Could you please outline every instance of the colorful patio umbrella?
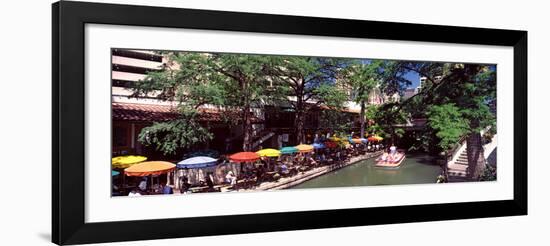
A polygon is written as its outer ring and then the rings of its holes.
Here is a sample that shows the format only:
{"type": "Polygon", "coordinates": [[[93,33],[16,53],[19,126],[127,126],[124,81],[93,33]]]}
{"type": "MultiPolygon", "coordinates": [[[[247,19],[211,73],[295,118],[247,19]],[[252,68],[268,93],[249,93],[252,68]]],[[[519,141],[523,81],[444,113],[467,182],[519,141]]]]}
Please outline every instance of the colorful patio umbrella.
{"type": "Polygon", "coordinates": [[[211,157],[205,156],[198,156],[190,158],[181,161],[176,164],[177,168],[191,168],[189,169],[198,168],[202,168],[216,166],[218,162],[218,160],[211,157]]]}
{"type": "Polygon", "coordinates": [[[120,173],[120,172],[112,170],[112,174],[113,178],[114,176],[118,176],[120,173]]]}
{"type": "Polygon", "coordinates": [[[364,138],[360,138],[361,142],[366,144],[367,142],[368,144],[368,139],[364,138]]]}
{"type": "Polygon", "coordinates": [[[352,142],[356,144],[360,144],[364,142],[360,139],[358,138],[354,138],[353,137],[352,142]]]}
{"type": "Polygon", "coordinates": [[[241,152],[233,154],[229,157],[231,161],[236,162],[252,162],[256,161],[260,159],[260,156],[257,154],[253,152],[241,152]]]}
{"type": "Polygon", "coordinates": [[[112,158],[112,167],[115,168],[126,168],[138,163],[142,162],[148,159],[146,158],[148,157],[140,156],[129,155],[127,156],[120,156],[112,158]]]}
{"type": "Polygon", "coordinates": [[[330,137],[329,139],[332,141],[337,142],[342,141],[342,139],[337,137],[330,137]]]}
{"type": "Polygon", "coordinates": [[[336,148],[338,146],[336,142],[330,141],[326,141],[324,145],[328,148],[336,148]]]}
{"type": "Polygon", "coordinates": [[[383,138],[378,136],[372,136],[368,138],[368,141],[377,141],[375,142],[383,140],[383,138]]]}
{"type": "Polygon", "coordinates": [[[297,149],[298,149],[299,152],[304,153],[308,152],[312,152],[314,148],[312,145],[301,144],[294,147],[297,149]]]}
{"type": "Polygon", "coordinates": [[[314,149],[321,149],[325,148],[325,145],[321,143],[314,143],[313,145],[314,149]]]}
{"type": "Polygon", "coordinates": [[[275,149],[269,148],[267,149],[263,149],[256,152],[256,154],[257,154],[262,157],[277,157],[281,155],[281,151],[275,149]]]}
{"type": "Polygon", "coordinates": [[[125,176],[141,176],[158,175],[162,174],[167,173],[175,169],[176,165],[169,162],[163,161],[146,161],[148,162],[143,162],[136,164],[124,169],[125,176]]]}
{"type": "Polygon", "coordinates": [[[282,147],[284,148],[280,149],[281,154],[285,155],[286,154],[293,154],[298,152],[298,149],[294,147],[282,147]]]}

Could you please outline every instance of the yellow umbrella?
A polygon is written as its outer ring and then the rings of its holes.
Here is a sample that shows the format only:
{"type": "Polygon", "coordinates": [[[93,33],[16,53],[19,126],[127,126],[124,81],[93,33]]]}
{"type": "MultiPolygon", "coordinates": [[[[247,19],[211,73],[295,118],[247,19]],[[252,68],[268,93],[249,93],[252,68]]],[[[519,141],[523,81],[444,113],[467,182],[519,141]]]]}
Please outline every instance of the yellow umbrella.
{"type": "Polygon", "coordinates": [[[308,152],[312,152],[314,149],[315,148],[311,145],[301,144],[297,146],[294,147],[300,152],[303,153],[308,152]]]}
{"type": "Polygon", "coordinates": [[[126,168],[138,163],[142,162],[148,159],[146,158],[148,157],[140,156],[128,155],[130,156],[120,156],[112,158],[112,167],[115,168],[126,168]]]}
{"type": "Polygon", "coordinates": [[[342,140],[341,138],[335,137],[330,137],[329,139],[335,142],[338,142],[342,140]]]}
{"type": "Polygon", "coordinates": [[[262,157],[277,157],[281,155],[281,152],[278,150],[269,148],[267,149],[263,149],[256,152],[256,154],[257,154],[262,157]]]}

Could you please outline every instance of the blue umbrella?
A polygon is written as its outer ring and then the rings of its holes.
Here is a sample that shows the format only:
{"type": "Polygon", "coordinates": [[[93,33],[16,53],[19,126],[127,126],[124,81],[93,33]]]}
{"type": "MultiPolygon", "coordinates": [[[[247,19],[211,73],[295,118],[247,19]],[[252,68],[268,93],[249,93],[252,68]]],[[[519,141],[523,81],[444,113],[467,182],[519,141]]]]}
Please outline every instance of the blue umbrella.
{"type": "Polygon", "coordinates": [[[299,151],[298,150],[298,149],[294,147],[290,147],[290,146],[288,147],[284,147],[280,149],[281,153],[281,154],[285,155],[286,154],[293,154],[299,151]]]}
{"type": "Polygon", "coordinates": [[[313,145],[314,149],[321,149],[325,148],[324,144],[320,143],[314,143],[313,145]]]}
{"type": "Polygon", "coordinates": [[[368,139],[364,138],[360,138],[361,142],[366,144],[367,142],[368,144],[368,139]]]}
{"type": "Polygon", "coordinates": [[[207,156],[196,156],[198,157],[194,157],[183,160],[177,163],[177,168],[189,168],[191,169],[196,168],[200,168],[216,166],[217,164],[217,159],[212,158],[207,156]]]}

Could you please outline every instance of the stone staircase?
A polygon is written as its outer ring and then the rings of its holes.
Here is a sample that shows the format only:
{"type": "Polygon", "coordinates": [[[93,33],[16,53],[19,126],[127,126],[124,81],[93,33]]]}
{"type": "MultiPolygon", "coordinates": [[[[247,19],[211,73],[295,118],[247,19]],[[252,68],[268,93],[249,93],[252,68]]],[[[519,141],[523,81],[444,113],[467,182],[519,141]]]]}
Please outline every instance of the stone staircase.
{"type": "Polygon", "coordinates": [[[267,130],[262,130],[261,132],[256,135],[252,142],[252,149],[258,149],[259,144],[260,145],[275,135],[275,133],[271,131],[267,130]]]}
{"type": "Polygon", "coordinates": [[[455,161],[450,162],[447,167],[447,171],[449,179],[449,181],[455,181],[453,182],[462,181],[467,181],[468,171],[468,163],[467,152],[465,148],[460,152],[460,153],[458,157],[455,161]]]}

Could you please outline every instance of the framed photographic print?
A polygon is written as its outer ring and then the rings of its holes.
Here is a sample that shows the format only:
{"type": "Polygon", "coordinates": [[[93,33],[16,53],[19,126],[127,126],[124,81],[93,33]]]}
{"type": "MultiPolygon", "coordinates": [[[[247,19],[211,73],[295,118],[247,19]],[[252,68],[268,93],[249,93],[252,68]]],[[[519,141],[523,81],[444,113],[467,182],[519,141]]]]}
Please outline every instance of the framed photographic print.
{"type": "Polygon", "coordinates": [[[59,245],[337,227],[521,215],[527,215],[527,32],[523,31],[215,11],[63,1],[53,4],[53,43],[52,240],[59,245]]]}

